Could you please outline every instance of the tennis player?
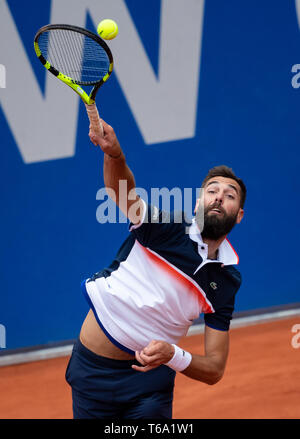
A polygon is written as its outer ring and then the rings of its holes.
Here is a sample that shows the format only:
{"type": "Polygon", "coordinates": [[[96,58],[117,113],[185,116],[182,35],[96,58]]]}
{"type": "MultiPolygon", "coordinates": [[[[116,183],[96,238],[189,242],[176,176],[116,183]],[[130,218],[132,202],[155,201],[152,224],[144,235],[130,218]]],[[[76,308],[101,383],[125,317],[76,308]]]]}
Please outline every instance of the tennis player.
{"type": "Polygon", "coordinates": [[[210,385],[217,383],[223,376],[229,349],[229,329],[236,295],[241,283],[240,272],[234,267],[238,262],[238,257],[226,237],[232,228],[242,220],[246,191],[244,183],[226,165],[212,168],[202,183],[203,197],[197,201],[192,222],[187,223],[184,217],[162,211],[155,206],[148,205],[136,194],[134,177],[126,162],[124,154],[112,127],[103,121],[104,137],[100,137],[90,132],[90,139],[95,145],[99,145],[104,153],[104,184],[115,196],[114,200],[130,221],[129,234],[110,266],[95,274],[83,282],[82,289],[90,307],[73,350],[66,372],[66,379],[72,388],[73,410],[74,418],[116,418],[147,419],[171,418],[174,382],[176,371],[210,385]],[[204,313],[205,331],[204,344],[204,355],[196,355],[183,350],[177,344],[200,313],[204,313]],[[119,180],[127,180],[128,195],[122,198],[119,193],[119,180]],[[199,218],[200,207],[204,205],[204,228],[199,218]]]}

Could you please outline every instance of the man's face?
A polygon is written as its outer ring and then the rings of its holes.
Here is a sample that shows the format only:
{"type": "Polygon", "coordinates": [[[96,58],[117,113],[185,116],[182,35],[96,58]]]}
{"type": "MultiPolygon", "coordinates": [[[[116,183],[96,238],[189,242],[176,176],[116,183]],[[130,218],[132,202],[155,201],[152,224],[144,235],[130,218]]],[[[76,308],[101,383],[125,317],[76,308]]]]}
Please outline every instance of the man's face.
{"type": "Polygon", "coordinates": [[[208,181],[203,189],[201,197],[197,201],[195,209],[196,217],[197,222],[197,213],[201,213],[201,208],[204,209],[204,226],[202,232],[202,237],[214,240],[216,240],[228,234],[232,229],[236,223],[240,223],[242,219],[244,211],[240,208],[241,190],[237,182],[230,178],[218,176],[210,179],[208,181]]]}

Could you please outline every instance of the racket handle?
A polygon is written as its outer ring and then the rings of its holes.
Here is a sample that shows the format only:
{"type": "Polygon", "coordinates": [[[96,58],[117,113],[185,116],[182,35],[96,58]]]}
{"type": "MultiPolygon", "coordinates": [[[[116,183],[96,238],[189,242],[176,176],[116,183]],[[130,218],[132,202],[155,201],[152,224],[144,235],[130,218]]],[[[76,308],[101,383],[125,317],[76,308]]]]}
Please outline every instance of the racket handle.
{"type": "Polygon", "coordinates": [[[104,133],[102,124],[99,115],[97,108],[95,103],[90,105],[86,104],[85,105],[88,116],[90,123],[90,131],[91,131],[95,134],[99,135],[103,138],[104,133]]]}

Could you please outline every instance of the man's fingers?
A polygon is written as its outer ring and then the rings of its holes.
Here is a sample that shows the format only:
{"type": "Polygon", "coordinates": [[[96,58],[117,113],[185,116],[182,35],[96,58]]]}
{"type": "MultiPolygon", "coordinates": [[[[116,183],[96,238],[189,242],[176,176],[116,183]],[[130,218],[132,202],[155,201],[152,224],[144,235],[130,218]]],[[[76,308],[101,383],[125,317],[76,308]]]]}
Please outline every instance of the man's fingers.
{"type": "Polygon", "coordinates": [[[159,341],[153,340],[143,349],[143,353],[147,355],[148,356],[152,356],[162,352],[163,346],[163,344],[159,341]]]}
{"type": "Polygon", "coordinates": [[[133,364],[132,368],[138,371],[145,372],[152,369],[160,366],[170,360],[170,355],[173,356],[172,352],[174,349],[169,343],[162,341],[152,340],[147,346],[140,351],[136,351],[136,358],[142,366],[134,365],[133,364]]]}
{"type": "Polygon", "coordinates": [[[91,142],[96,146],[101,146],[99,147],[104,148],[108,146],[109,146],[109,140],[108,142],[107,138],[103,137],[98,134],[93,133],[95,132],[90,132],[89,135],[91,142]]]}
{"type": "Polygon", "coordinates": [[[145,354],[143,350],[140,354],[140,358],[146,363],[148,363],[146,364],[152,363],[160,358],[160,356],[159,354],[149,355],[145,354]]]}
{"type": "Polygon", "coordinates": [[[101,137],[93,132],[91,131],[90,130],[89,135],[91,142],[95,145],[99,145],[99,141],[101,141],[101,137]]]}
{"type": "Polygon", "coordinates": [[[142,366],[132,365],[132,368],[137,371],[144,372],[146,372],[153,369],[157,367],[158,366],[149,366],[151,365],[146,366],[142,366]]]}
{"type": "Polygon", "coordinates": [[[136,351],[135,355],[138,362],[142,364],[144,367],[146,364],[146,363],[143,359],[138,351],[136,351]]]}
{"type": "Polygon", "coordinates": [[[160,352],[160,349],[156,346],[147,346],[147,347],[143,349],[143,353],[148,356],[152,356],[155,355],[160,352]]]}
{"type": "Polygon", "coordinates": [[[112,127],[108,124],[102,119],[100,119],[101,123],[103,127],[104,131],[112,131],[112,127]]]}
{"type": "Polygon", "coordinates": [[[160,360],[160,355],[149,356],[145,355],[143,351],[140,352],[136,351],[136,358],[140,364],[141,363],[144,366],[155,366],[155,367],[161,364],[162,364],[160,360]]]}
{"type": "Polygon", "coordinates": [[[97,142],[95,137],[94,136],[90,136],[90,139],[92,143],[96,146],[97,146],[97,142]]]}

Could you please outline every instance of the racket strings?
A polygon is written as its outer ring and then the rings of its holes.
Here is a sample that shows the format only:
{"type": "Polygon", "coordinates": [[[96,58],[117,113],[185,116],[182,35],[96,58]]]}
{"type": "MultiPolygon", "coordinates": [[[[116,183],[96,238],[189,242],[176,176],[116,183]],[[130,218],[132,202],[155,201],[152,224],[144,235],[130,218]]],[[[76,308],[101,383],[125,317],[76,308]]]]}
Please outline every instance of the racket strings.
{"type": "Polygon", "coordinates": [[[101,45],[91,38],[78,32],[72,30],[58,29],[52,29],[41,34],[38,41],[39,47],[43,56],[56,70],[73,79],[76,83],[80,84],[93,85],[100,81],[109,71],[110,62],[107,53],[101,45]]]}

